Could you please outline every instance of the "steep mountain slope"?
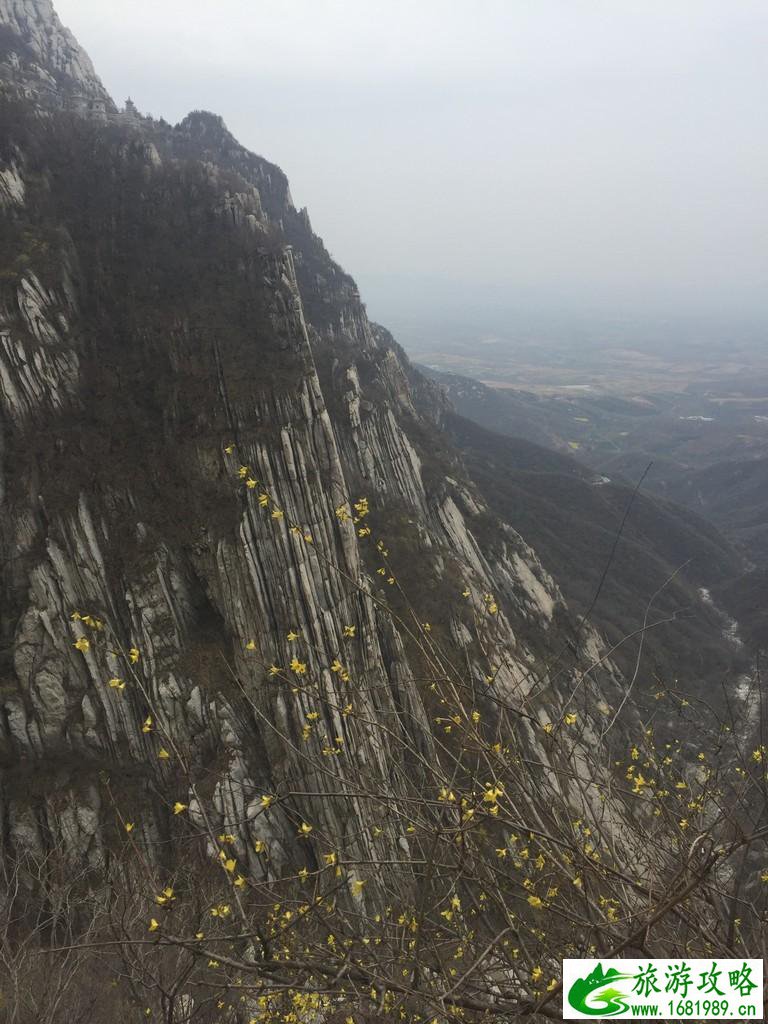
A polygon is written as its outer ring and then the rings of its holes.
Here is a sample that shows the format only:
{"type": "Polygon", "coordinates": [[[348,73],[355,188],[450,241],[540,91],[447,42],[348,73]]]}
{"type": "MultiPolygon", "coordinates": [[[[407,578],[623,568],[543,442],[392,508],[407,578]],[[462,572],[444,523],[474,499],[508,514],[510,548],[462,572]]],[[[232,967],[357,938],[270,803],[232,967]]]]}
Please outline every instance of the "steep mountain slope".
{"type": "MultiPolygon", "coordinates": [[[[445,409],[441,394],[415,372],[387,334],[369,323],[353,282],[333,261],[291,200],[283,172],[239,146],[216,116],[196,111],[174,128],[113,107],[46,0],[17,0],[3,7],[2,178],[3,265],[0,269],[0,414],[2,418],[0,654],[0,754],[4,768],[3,835],[10,847],[40,850],[62,841],[73,857],[100,864],[115,816],[115,798],[148,838],[168,839],[168,816],[156,794],[181,783],[146,721],[151,708],[202,784],[217,765],[212,799],[223,826],[250,836],[259,794],[287,789],[306,794],[272,816],[270,826],[287,862],[297,857],[294,821],[309,817],[330,835],[350,832],[347,805],[333,800],[340,780],[363,776],[396,794],[399,776],[413,767],[393,762],[366,720],[428,723],[420,620],[434,621],[434,634],[494,696],[530,706],[516,742],[549,759],[533,722],[553,716],[561,697],[546,682],[545,662],[571,620],[558,587],[517,531],[493,518],[442,432],[445,409]],[[295,661],[322,680],[328,696],[319,712],[299,689],[276,685],[268,669],[295,661]],[[494,636],[507,655],[491,674],[474,621],[491,600],[494,636]],[[346,744],[333,772],[308,772],[299,744],[321,751],[330,736],[346,744]],[[333,665],[341,656],[353,686],[355,714],[340,714],[350,692],[333,665]],[[105,791],[102,770],[117,780],[105,791]]],[[[392,826],[379,840],[359,832],[359,852],[405,842],[392,826]]],[[[579,651],[596,660],[599,639],[586,629],[579,651]]],[[[238,847],[254,874],[265,870],[250,844],[238,847]]]]}
{"type": "Polygon", "coordinates": [[[97,75],[89,56],[83,51],[70,31],[63,26],[49,0],[0,0],[0,58],[4,60],[3,79],[16,85],[26,97],[44,101],[56,107],[63,107],[93,116],[102,117],[115,112],[114,104],[97,75]]]}
{"type": "MultiPolygon", "coordinates": [[[[620,494],[643,478],[644,507],[654,509],[657,523],[643,534],[646,558],[617,568],[611,586],[620,586],[637,607],[650,582],[646,575],[651,565],[670,570],[688,559],[692,560],[680,578],[711,591],[718,605],[745,625],[746,648],[753,654],[766,646],[765,616],[752,603],[752,596],[762,592],[766,543],[765,511],[768,506],[768,474],[759,437],[743,433],[745,417],[717,424],[697,416],[668,415],[663,430],[652,424],[658,413],[651,402],[632,402],[609,396],[542,397],[515,390],[497,390],[461,376],[429,370],[429,376],[440,384],[453,407],[465,418],[516,440],[508,450],[511,471],[527,468],[571,476],[602,486],[610,480],[607,493],[620,494]],[[634,448],[623,439],[625,433],[643,434],[638,425],[645,419],[651,422],[645,447],[634,448]],[[590,443],[568,442],[567,437],[580,437],[579,427],[589,432],[590,443]],[[620,439],[627,449],[615,455],[614,437],[620,439]],[[519,439],[535,442],[536,447],[524,448],[519,439]],[[549,454],[540,445],[563,454],[549,454]],[[753,456],[745,459],[744,452],[753,449],[753,456]]],[[[678,654],[697,662],[696,650],[706,651],[712,678],[716,678],[730,659],[709,622],[713,610],[690,592],[680,606],[689,605],[688,642],[680,635],[678,654]],[[700,637],[690,646],[695,634],[694,619],[701,624],[700,637]],[[722,648],[716,655],[711,645],[722,648]]],[[[578,534],[581,523],[582,553],[591,556],[590,530],[612,530],[616,515],[601,501],[590,501],[588,507],[570,509],[568,534],[578,534]]],[[[568,571],[568,559],[559,562],[567,597],[578,603],[579,588],[593,575],[586,560],[577,573],[568,571]]],[[[547,551],[557,560],[565,554],[559,547],[562,530],[548,540],[536,531],[539,519],[524,529],[548,565],[547,551]]],[[[626,599],[615,604],[610,599],[595,609],[594,622],[611,634],[611,624],[604,616],[628,607],[626,599]]],[[[539,497],[546,500],[547,477],[533,477],[544,489],[539,497]]],[[[661,649],[668,653],[675,645],[662,636],[661,649]]],[[[696,401],[696,389],[691,388],[690,404],[696,401]]],[[[720,407],[712,402],[713,415],[720,407]]]]}
{"type": "Polygon", "coordinates": [[[761,457],[748,460],[721,461],[704,468],[681,467],[678,473],[660,472],[654,484],[656,490],[712,521],[757,563],[764,566],[768,563],[768,459],[761,457]]]}
{"type": "Polygon", "coordinates": [[[536,549],[548,569],[557,568],[569,603],[582,614],[586,613],[612,644],[622,644],[613,657],[632,675],[648,603],[653,599],[648,620],[654,627],[644,636],[640,680],[644,691],[680,678],[695,690],[704,691],[736,673],[740,660],[738,649],[723,639],[723,621],[711,604],[701,599],[700,587],[714,588],[742,575],[740,559],[713,527],[676,505],[633,492],[626,484],[601,478],[571,458],[522,440],[496,435],[461,417],[447,417],[448,435],[462,453],[471,475],[492,511],[517,525],[536,549]]]}
{"type": "MultiPolygon", "coordinates": [[[[284,1024],[301,1020],[537,1020],[557,1015],[562,957],[612,949],[652,956],[732,953],[734,905],[745,907],[738,941],[758,950],[764,921],[762,740],[745,678],[725,730],[711,708],[666,685],[648,715],[598,633],[580,618],[595,570],[583,555],[610,541],[627,492],[532,444],[515,444],[456,418],[440,389],[416,372],[386,330],[369,322],[352,279],[331,260],[278,168],[239,146],[217,116],[196,110],[174,127],[113,106],[47,0],[5,3],[0,61],[0,1009],[22,1024],[150,1019],[176,1024],[284,1024]],[[585,580],[569,605],[555,580],[562,569],[585,580]],[[544,544],[544,565],[525,535],[544,544]]],[[[630,588],[609,591],[630,609],[692,538],[671,510],[640,502],[621,567],[643,561],[630,588]]],[[[725,572],[731,553],[703,528],[693,544],[725,572]]],[[[671,588],[673,612],[691,596],[688,585],[671,588]]],[[[698,681],[702,662],[691,657],[682,686],[698,681]]]]}

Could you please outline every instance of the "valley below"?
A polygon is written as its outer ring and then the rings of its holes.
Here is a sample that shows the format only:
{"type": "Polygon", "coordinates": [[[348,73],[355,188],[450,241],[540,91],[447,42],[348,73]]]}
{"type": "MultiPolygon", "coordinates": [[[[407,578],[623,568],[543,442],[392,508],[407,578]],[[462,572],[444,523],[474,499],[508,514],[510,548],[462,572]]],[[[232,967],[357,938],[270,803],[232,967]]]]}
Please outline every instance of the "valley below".
{"type": "Polygon", "coordinates": [[[644,348],[635,335],[630,346],[622,347],[618,339],[576,347],[549,341],[509,343],[498,337],[472,344],[454,340],[443,350],[413,351],[413,356],[444,388],[458,414],[488,429],[560,454],[559,472],[570,476],[588,468],[591,486],[604,491],[615,485],[640,488],[640,493],[670,502],[697,522],[711,523],[728,541],[740,567],[735,573],[718,575],[708,554],[700,551],[691,561],[707,578],[714,604],[725,616],[736,616],[752,657],[764,645],[766,633],[765,607],[768,590],[768,355],[755,339],[710,341],[705,345],[665,343],[652,333],[644,348]]]}

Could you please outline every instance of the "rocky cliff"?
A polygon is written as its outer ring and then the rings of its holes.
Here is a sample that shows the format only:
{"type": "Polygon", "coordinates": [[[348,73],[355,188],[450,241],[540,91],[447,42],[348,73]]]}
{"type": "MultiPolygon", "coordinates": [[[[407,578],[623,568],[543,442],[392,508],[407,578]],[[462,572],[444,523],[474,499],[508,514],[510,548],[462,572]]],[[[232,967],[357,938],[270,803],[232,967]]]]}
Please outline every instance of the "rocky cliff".
{"type": "MultiPolygon", "coordinates": [[[[175,127],[115,110],[88,61],[45,0],[2,0],[0,191],[3,241],[0,271],[0,547],[0,755],[3,764],[2,837],[11,848],[41,849],[62,839],[72,856],[98,865],[116,818],[115,797],[149,840],[166,836],[167,814],[155,797],[175,771],[162,757],[157,730],[142,728],[152,710],[203,782],[216,764],[214,802],[220,822],[246,837],[261,793],[304,790],[292,810],[337,834],[354,831],[328,772],[309,778],[298,746],[337,744],[336,770],[347,780],[361,774],[396,792],[402,770],[366,721],[421,722],[421,744],[432,713],[423,680],[424,622],[446,651],[459,655],[490,703],[499,697],[528,711],[518,741],[548,758],[534,722],[557,715],[561,692],[547,674],[547,660],[569,640],[589,662],[598,658],[598,639],[586,628],[573,643],[574,625],[556,584],[517,531],[492,516],[441,431],[444,399],[411,365],[386,332],[369,322],[353,280],[332,261],[304,212],[295,209],[282,171],[238,145],[217,116],[196,111],[175,127]],[[297,658],[326,692],[322,708],[269,675],[297,658]],[[504,658],[490,667],[483,638],[489,629],[504,658]]],[[[293,856],[295,827],[275,813],[269,827],[286,860],[293,856]]],[[[249,843],[240,854],[261,870],[249,843]]]]}
{"type": "Polygon", "coordinates": [[[96,74],[90,59],[69,30],[62,25],[51,3],[46,0],[0,0],[0,58],[3,81],[10,82],[28,98],[98,117],[116,113],[114,104],[96,74]]]}

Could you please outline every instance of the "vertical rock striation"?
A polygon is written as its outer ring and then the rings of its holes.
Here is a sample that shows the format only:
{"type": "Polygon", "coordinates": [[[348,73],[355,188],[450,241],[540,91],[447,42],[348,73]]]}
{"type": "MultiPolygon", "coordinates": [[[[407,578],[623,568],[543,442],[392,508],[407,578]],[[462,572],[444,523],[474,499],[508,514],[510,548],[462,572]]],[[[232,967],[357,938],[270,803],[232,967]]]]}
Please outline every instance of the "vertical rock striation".
{"type": "MultiPolygon", "coordinates": [[[[500,604],[492,626],[505,654],[488,691],[512,702],[525,700],[547,654],[561,644],[568,617],[558,587],[517,532],[491,517],[439,430],[444,400],[411,366],[386,331],[370,323],[353,281],[330,258],[305,213],[294,208],[283,172],[238,145],[217,116],[196,111],[174,128],[115,110],[86,57],[45,0],[0,0],[4,73],[0,191],[4,240],[0,284],[0,552],[4,565],[0,605],[0,757],[5,766],[1,830],[10,846],[41,849],[59,838],[75,858],[99,865],[117,783],[105,794],[102,772],[118,777],[121,807],[141,806],[141,828],[149,838],[164,835],[165,817],[150,794],[174,769],[157,759],[158,737],[139,728],[151,708],[202,773],[218,766],[213,800],[222,826],[239,821],[238,855],[261,871],[247,839],[272,837],[287,863],[296,856],[293,828],[278,813],[253,825],[260,794],[288,788],[327,796],[298,798],[294,811],[336,835],[354,831],[348,801],[334,799],[348,780],[361,777],[397,793],[400,766],[366,720],[416,731],[424,745],[429,719],[417,652],[397,615],[408,611],[380,574],[377,549],[338,509],[366,496],[376,534],[386,538],[392,565],[422,619],[434,621],[446,646],[460,652],[480,684],[488,671],[460,595],[465,586],[480,607],[487,592],[500,604]],[[339,737],[348,753],[334,759],[334,773],[309,773],[298,750],[312,702],[269,679],[268,665],[288,665],[298,649],[328,696],[310,742],[318,749],[339,737]],[[107,624],[86,651],[75,648],[86,614],[107,624]],[[126,675],[126,651],[139,651],[130,684],[119,694],[107,681],[126,675]],[[352,681],[346,684],[327,666],[342,656],[352,681]],[[342,716],[351,688],[358,715],[342,716]],[[239,474],[241,465],[260,486],[249,488],[239,474]]],[[[360,834],[359,845],[401,842],[384,830],[380,841],[360,834]]],[[[541,714],[558,695],[545,689],[541,714]]],[[[589,633],[585,644],[596,657],[598,640],[589,633]]],[[[527,741],[544,757],[530,728],[527,741]]]]}

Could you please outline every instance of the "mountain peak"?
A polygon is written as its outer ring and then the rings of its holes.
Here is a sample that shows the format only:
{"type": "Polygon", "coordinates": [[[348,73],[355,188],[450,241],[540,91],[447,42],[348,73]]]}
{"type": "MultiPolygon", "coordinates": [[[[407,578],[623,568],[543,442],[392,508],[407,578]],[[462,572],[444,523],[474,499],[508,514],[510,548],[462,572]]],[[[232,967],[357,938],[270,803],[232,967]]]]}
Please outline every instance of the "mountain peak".
{"type": "Polygon", "coordinates": [[[190,111],[177,127],[196,135],[203,135],[214,133],[225,135],[232,138],[221,115],[205,110],[197,110],[190,111]]]}
{"type": "Polygon", "coordinates": [[[71,32],[61,22],[50,0],[0,0],[0,79],[22,88],[26,94],[99,113],[115,109],[111,98],[96,73],[90,58],[71,32]]]}

